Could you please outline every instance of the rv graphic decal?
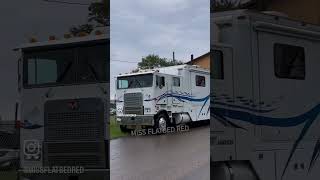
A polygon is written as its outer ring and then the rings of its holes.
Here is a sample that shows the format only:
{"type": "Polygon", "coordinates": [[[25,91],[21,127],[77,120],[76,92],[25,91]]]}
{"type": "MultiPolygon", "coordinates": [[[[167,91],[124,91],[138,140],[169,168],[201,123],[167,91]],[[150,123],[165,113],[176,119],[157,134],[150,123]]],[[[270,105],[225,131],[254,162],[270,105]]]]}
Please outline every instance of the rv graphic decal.
{"type": "MultiPolygon", "coordinates": [[[[276,127],[291,127],[299,125],[305,123],[305,124],[298,138],[295,142],[293,146],[288,159],[286,165],[282,174],[282,179],[290,162],[290,161],[300,142],[304,137],[315,120],[320,112],[320,103],[313,108],[309,111],[303,114],[294,117],[286,118],[275,118],[263,116],[256,115],[251,113],[242,111],[216,107],[212,107],[212,116],[217,117],[218,122],[226,121],[226,117],[232,119],[250,123],[256,125],[276,127]]],[[[313,166],[315,161],[318,157],[320,149],[319,141],[316,145],[311,162],[310,161],[310,166],[313,166]]],[[[229,121],[226,122],[233,125],[232,126],[243,129],[245,129],[229,121]]],[[[309,167],[310,171],[312,167],[309,167]]]]}
{"type": "MultiPolygon", "coordinates": [[[[210,95],[207,96],[202,98],[195,98],[195,96],[193,96],[186,92],[172,92],[168,91],[163,94],[155,98],[147,99],[143,101],[154,101],[158,102],[163,99],[168,97],[172,97],[177,99],[178,100],[182,102],[188,101],[193,102],[203,102],[203,104],[198,115],[199,117],[204,107],[207,103],[210,98],[210,95]]],[[[207,114],[209,113],[210,109],[210,107],[207,112],[207,114]]]]}

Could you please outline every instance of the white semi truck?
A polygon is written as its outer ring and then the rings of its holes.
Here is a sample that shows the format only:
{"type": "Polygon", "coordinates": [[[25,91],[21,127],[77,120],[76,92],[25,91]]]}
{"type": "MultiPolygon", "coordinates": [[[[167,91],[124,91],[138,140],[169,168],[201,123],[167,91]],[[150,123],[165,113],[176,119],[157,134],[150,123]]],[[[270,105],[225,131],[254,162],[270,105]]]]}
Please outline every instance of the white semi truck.
{"type": "Polygon", "coordinates": [[[125,131],[136,128],[139,126],[145,128],[153,127],[158,132],[165,132],[168,127],[190,122],[206,120],[210,120],[210,111],[209,107],[210,103],[209,97],[210,85],[210,75],[209,71],[193,65],[180,65],[168,67],[157,68],[150,70],[144,70],[134,73],[124,74],[117,76],[116,88],[117,86],[116,95],[117,121],[120,125],[122,130],[125,131]]]}
{"type": "Polygon", "coordinates": [[[319,131],[320,95],[319,74],[320,64],[319,60],[320,54],[320,27],[315,25],[293,20],[275,13],[258,13],[247,10],[238,10],[211,14],[211,69],[211,95],[211,169],[212,180],[318,180],[320,175],[320,136],[319,131]]]}
{"type": "Polygon", "coordinates": [[[66,37],[60,40],[53,37],[48,41],[38,43],[34,38],[31,43],[20,46],[15,50],[21,54],[19,62],[19,90],[20,96],[19,105],[17,109],[20,131],[20,163],[19,176],[26,179],[67,180],[75,179],[80,180],[90,179],[105,180],[109,178],[109,135],[108,131],[109,97],[109,50],[110,44],[108,31],[95,31],[92,34],[80,37],[66,37]]]}

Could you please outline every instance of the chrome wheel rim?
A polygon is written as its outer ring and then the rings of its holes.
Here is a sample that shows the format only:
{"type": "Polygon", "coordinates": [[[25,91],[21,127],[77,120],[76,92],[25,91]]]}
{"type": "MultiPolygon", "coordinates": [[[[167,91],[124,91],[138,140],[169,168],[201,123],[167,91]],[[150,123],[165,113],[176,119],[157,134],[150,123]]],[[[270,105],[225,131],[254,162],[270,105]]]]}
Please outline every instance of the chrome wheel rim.
{"type": "Polygon", "coordinates": [[[165,119],[166,118],[161,117],[159,120],[159,129],[161,132],[165,132],[167,127],[167,123],[165,119]]]}

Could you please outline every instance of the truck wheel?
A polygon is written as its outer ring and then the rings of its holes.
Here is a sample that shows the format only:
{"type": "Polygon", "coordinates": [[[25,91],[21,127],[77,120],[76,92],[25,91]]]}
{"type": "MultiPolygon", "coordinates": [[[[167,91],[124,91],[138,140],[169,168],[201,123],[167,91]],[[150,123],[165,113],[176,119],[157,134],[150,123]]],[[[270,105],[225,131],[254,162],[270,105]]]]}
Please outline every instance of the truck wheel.
{"type": "Polygon", "coordinates": [[[211,173],[212,171],[211,177],[212,179],[227,180],[257,180],[259,179],[257,175],[252,168],[248,163],[238,162],[222,162],[218,163],[215,163],[211,164],[211,173]]]}
{"type": "Polygon", "coordinates": [[[129,129],[124,125],[120,125],[120,128],[121,132],[126,133],[130,133],[131,130],[129,129]]]}
{"type": "Polygon", "coordinates": [[[165,114],[161,114],[157,116],[155,121],[155,125],[154,128],[156,133],[157,131],[157,134],[162,134],[166,133],[166,132],[168,125],[168,119],[166,115],[165,114]]]}

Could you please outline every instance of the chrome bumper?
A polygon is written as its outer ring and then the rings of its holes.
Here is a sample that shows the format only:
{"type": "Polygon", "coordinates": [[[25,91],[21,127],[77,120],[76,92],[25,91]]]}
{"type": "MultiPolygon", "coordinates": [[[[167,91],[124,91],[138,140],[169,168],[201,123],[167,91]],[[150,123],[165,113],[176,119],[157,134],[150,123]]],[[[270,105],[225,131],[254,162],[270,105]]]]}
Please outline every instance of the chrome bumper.
{"type": "Polygon", "coordinates": [[[154,116],[152,115],[125,115],[121,116],[117,116],[117,123],[121,125],[137,125],[154,126],[154,116]]]}

